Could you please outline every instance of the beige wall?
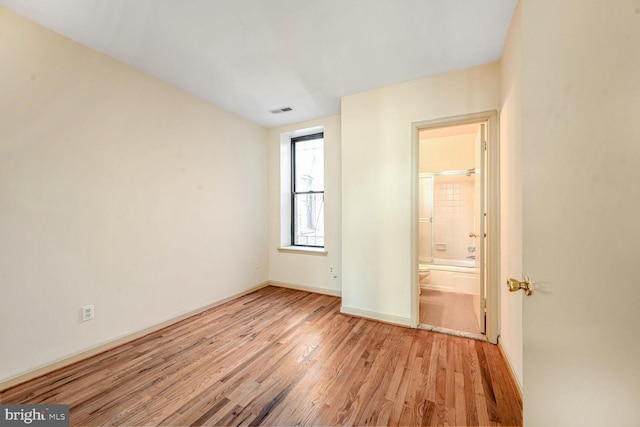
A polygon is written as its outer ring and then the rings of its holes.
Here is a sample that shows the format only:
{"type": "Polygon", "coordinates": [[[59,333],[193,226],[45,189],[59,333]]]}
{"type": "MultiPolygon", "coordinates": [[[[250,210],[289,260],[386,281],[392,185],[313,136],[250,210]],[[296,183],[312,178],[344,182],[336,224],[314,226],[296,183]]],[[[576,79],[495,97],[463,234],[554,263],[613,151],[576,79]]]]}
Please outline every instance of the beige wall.
{"type": "Polygon", "coordinates": [[[525,298],[523,316],[524,344],[524,413],[526,426],[640,426],[640,343],[638,339],[640,288],[637,267],[640,250],[640,228],[638,224],[640,175],[640,1],[574,0],[560,2],[549,0],[524,0],[522,4],[522,72],[521,76],[523,177],[523,269],[537,285],[531,298],[525,298]]]}
{"type": "Polygon", "coordinates": [[[499,68],[498,62],[442,75],[418,80],[343,97],[342,102],[342,281],[343,311],[405,324],[411,323],[412,255],[411,251],[412,160],[412,123],[427,120],[498,109],[500,105],[499,68]]]}
{"type": "Polygon", "coordinates": [[[432,138],[420,139],[419,146],[419,169],[421,173],[436,172],[451,170],[462,170],[475,168],[475,149],[476,133],[470,134],[432,138]]]}
{"type": "Polygon", "coordinates": [[[340,188],[341,181],[340,172],[340,116],[334,116],[275,128],[268,129],[268,188],[269,210],[268,220],[269,228],[269,276],[271,281],[281,285],[336,295],[341,295],[341,246],[340,235],[341,231],[340,188]],[[281,233],[290,234],[288,221],[282,221],[281,208],[282,197],[289,199],[290,173],[287,166],[282,174],[281,155],[281,139],[290,139],[290,133],[320,126],[324,128],[325,155],[325,244],[326,254],[294,252],[280,252],[277,248],[281,246],[281,233]],[[286,194],[281,193],[281,180],[285,180],[286,194]]]}
{"type": "MultiPolygon", "coordinates": [[[[501,183],[500,187],[501,201],[501,238],[500,283],[504,284],[511,277],[518,279],[523,278],[522,265],[522,125],[521,75],[522,71],[521,44],[521,9],[519,4],[514,12],[500,63],[501,69],[501,98],[502,106],[500,114],[500,149],[501,183]]],[[[523,384],[523,361],[522,316],[523,292],[510,293],[505,286],[500,286],[500,342],[521,388],[523,384]]]]}
{"type": "Polygon", "coordinates": [[[266,131],[259,127],[12,14],[0,8],[0,258],[0,381],[249,289],[267,280],[266,189],[266,131]],[[96,319],[84,323],[80,321],[80,307],[91,303],[95,304],[96,319]]]}

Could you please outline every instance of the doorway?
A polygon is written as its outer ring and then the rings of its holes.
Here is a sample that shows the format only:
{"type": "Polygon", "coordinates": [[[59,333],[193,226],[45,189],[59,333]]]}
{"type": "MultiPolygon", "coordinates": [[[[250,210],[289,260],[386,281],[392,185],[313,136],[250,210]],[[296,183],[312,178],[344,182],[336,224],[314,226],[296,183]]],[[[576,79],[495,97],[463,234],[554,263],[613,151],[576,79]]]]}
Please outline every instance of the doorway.
{"type": "Polygon", "coordinates": [[[446,119],[414,123],[413,147],[414,151],[413,232],[412,267],[414,271],[414,319],[416,327],[457,335],[497,342],[497,276],[497,243],[499,239],[497,227],[498,198],[497,193],[497,139],[495,135],[497,112],[489,112],[446,119]]]}

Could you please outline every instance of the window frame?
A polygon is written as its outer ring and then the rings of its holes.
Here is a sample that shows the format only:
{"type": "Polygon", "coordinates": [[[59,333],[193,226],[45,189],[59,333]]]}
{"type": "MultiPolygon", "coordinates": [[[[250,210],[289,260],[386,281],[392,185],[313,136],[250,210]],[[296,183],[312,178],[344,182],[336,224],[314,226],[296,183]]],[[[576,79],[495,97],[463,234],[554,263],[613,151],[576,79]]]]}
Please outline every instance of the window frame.
{"type": "MultiPolygon", "coordinates": [[[[310,245],[296,244],[296,195],[322,194],[323,205],[325,200],[324,193],[325,195],[325,183],[323,179],[322,191],[296,191],[296,153],[295,151],[296,143],[318,139],[323,139],[323,165],[324,163],[324,131],[322,131],[309,134],[290,138],[291,167],[290,196],[291,204],[291,218],[290,225],[291,247],[304,248],[324,249],[326,245],[310,245]]],[[[324,217],[323,219],[323,229],[324,227],[324,217]]]]}

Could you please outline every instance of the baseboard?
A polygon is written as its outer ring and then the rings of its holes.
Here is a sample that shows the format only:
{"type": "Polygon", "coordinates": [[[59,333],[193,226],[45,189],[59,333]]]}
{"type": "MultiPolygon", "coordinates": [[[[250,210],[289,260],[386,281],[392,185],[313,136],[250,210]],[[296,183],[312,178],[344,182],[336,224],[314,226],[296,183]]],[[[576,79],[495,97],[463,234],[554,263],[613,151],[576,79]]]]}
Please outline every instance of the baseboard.
{"type": "Polygon", "coordinates": [[[498,337],[498,342],[497,346],[503,358],[506,362],[507,367],[516,391],[519,395],[520,400],[522,401],[523,397],[522,385],[521,385],[516,376],[510,361],[505,352],[501,343],[500,337],[498,337]]]}
{"type": "Polygon", "coordinates": [[[269,284],[273,286],[297,290],[306,291],[314,293],[329,295],[334,296],[341,297],[341,291],[337,290],[316,287],[305,285],[296,284],[284,282],[274,281],[270,281],[269,284]]]}
{"type": "Polygon", "coordinates": [[[360,317],[400,326],[411,327],[411,319],[403,317],[396,316],[375,312],[349,307],[342,306],[340,310],[341,313],[357,317],[360,317]]]}
{"type": "Polygon", "coordinates": [[[255,286],[247,290],[207,305],[203,307],[187,312],[162,322],[111,340],[99,345],[79,352],[23,373],[0,382],[0,392],[19,384],[47,374],[59,369],[96,355],[159,330],[190,317],[237,298],[255,291],[269,285],[268,280],[255,286]]]}

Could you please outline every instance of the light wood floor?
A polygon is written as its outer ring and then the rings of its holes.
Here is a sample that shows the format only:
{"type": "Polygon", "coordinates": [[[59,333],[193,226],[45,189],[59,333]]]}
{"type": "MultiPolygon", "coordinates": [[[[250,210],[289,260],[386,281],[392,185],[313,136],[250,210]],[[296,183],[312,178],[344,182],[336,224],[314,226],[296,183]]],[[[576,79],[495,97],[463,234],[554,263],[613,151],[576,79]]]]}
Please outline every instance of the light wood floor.
{"type": "Polygon", "coordinates": [[[467,294],[434,290],[427,289],[423,289],[420,295],[420,322],[424,324],[478,334],[480,334],[478,315],[479,317],[479,296],[467,294]]]}
{"type": "Polygon", "coordinates": [[[70,405],[72,425],[399,425],[522,425],[522,406],[498,348],[488,343],[395,326],[339,314],[340,298],[272,287],[266,287],[127,344],[0,393],[1,403],[65,403],[70,405]]]}

